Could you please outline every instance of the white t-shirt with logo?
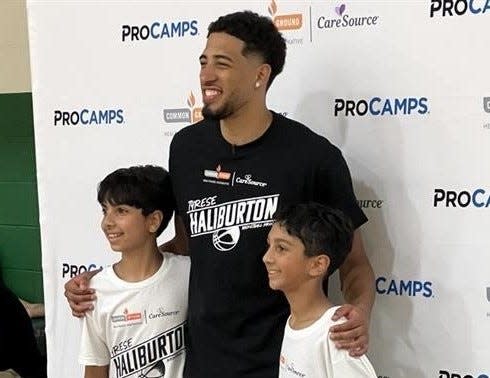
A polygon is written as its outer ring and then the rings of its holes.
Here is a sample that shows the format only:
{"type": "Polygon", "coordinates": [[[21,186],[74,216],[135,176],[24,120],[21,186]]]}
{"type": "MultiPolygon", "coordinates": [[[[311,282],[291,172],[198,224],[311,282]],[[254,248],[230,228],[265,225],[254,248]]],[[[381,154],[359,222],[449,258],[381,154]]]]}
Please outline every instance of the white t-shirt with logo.
{"type": "Polygon", "coordinates": [[[280,361],[279,378],[377,378],[376,374],[371,364],[366,356],[358,358],[351,357],[346,350],[341,350],[337,349],[329,337],[329,329],[332,325],[343,323],[346,319],[333,322],[331,318],[338,306],[329,308],[316,322],[305,328],[298,330],[293,329],[289,326],[290,316],[286,324],[284,336],[281,350],[280,361]]]}
{"type": "Polygon", "coordinates": [[[94,304],[94,310],[83,318],[79,358],[79,362],[84,365],[101,366],[110,365],[109,377],[182,377],[185,358],[186,343],[184,333],[184,328],[187,316],[190,261],[188,257],[163,252],[164,259],[158,271],[148,279],[138,282],[126,282],[117,277],[112,267],[108,267],[92,278],[90,285],[96,292],[97,299],[94,304]]]}

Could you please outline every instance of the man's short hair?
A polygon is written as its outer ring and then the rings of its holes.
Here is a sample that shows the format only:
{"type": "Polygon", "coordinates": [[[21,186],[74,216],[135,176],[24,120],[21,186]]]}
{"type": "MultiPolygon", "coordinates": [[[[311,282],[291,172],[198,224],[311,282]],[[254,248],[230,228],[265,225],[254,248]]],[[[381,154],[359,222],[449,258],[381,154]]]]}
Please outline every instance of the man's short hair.
{"type": "Polygon", "coordinates": [[[160,226],[157,231],[156,235],[159,236],[167,226],[172,216],[175,209],[175,203],[169,173],[161,167],[149,165],[117,169],[107,176],[99,183],[97,193],[97,199],[100,204],[108,203],[112,205],[128,205],[142,210],[142,214],[146,216],[154,211],[159,210],[163,213],[163,218],[160,226]]]}
{"type": "Polygon", "coordinates": [[[211,33],[219,32],[223,32],[242,40],[245,44],[242,54],[245,56],[250,53],[259,55],[263,59],[264,63],[269,64],[271,68],[271,72],[267,87],[268,89],[275,78],[283,70],[286,53],[286,44],[284,39],[270,18],[265,17],[250,11],[241,11],[222,16],[208,26],[208,38],[211,33]]]}
{"type": "Polygon", "coordinates": [[[299,238],[302,242],[305,248],[305,255],[310,257],[325,254],[330,258],[330,265],[327,273],[327,277],[340,267],[351,249],[354,229],[350,220],[341,210],[333,209],[323,204],[312,202],[307,203],[300,203],[282,206],[278,210],[274,215],[274,220],[291,235],[299,238]]]}

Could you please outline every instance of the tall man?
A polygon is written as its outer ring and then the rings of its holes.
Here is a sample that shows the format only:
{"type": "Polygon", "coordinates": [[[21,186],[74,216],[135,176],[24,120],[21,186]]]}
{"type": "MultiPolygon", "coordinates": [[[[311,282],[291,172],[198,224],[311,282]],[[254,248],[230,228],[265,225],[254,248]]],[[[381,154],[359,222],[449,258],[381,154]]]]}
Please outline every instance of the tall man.
{"type": "MultiPolygon", "coordinates": [[[[288,312],[287,302],[282,295],[269,289],[267,275],[260,258],[267,247],[266,238],[275,211],[281,203],[316,201],[343,210],[357,228],[367,220],[355,199],[349,170],[339,150],[324,138],[314,133],[305,126],[271,111],[266,107],[266,94],[275,77],[282,71],[286,50],[285,41],[270,19],[245,11],[222,16],[209,25],[206,47],[199,58],[204,120],[177,133],[171,142],[169,166],[178,210],[175,220],[176,237],[164,246],[166,250],[189,251],[192,261],[189,292],[188,349],[185,376],[191,378],[223,377],[244,378],[277,378],[279,354],[284,325],[288,312]]],[[[349,349],[353,355],[361,355],[367,350],[369,319],[374,299],[374,275],[363,248],[360,233],[356,230],[352,249],[339,271],[346,303],[335,316],[346,316],[348,321],[331,332],[338,346],[349,349]]],[[[87,308],[86,277],[78,277],[66,283],[66,293],[74,314],[80,316],[87,308]]]]}

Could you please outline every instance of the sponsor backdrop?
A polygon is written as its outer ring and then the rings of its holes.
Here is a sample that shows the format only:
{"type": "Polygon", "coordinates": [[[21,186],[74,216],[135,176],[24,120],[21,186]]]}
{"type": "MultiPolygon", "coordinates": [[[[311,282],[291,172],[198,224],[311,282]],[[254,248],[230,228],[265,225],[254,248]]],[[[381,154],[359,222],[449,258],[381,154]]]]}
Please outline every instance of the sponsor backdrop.
{"type": "MultiPolygon", "coordinates": [[[[341,148],[353,175],[356,194],[370,220],[362,229],[367,250],[376,274],[377,301],[373,314],[369,355],[379,377],[490,377],[489,349],[490,319],[490,266],[488,262],[490,212],[490,78],[488,73],[490,0],[364,1],[265,1],[112,3],[28,1],[28,8],[33,87],[33,97],[47,326],[47,340],[50,377],[81,377],[81,369],[77,362],[80,323],[71,316],[63,294],[63,284],[77,273],[106,265],[118,258],[109,248],[99,228],[101,213],[95,197],[97,183],[112,170],[122,166],[150,163],[167,167],[169,143],[175,132],[201,118],[198,57],[205,45],[207,25],[219,15],[247,8],[273,18],[287,40],[288,52],[285,69],[269,91],[268,107],[306,124],[341,148]]],[[[172,228],[163,235],[162,240],[174,234],[172,228]]]]}

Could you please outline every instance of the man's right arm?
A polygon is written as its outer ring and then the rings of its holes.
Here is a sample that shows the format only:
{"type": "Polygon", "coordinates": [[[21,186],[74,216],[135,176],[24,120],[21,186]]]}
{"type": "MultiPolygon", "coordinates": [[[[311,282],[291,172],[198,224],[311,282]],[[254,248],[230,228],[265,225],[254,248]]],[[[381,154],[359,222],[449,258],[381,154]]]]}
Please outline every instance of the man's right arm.
{"type": "Polygon", "coordinates": [[[92,303],[96,298],[94,290],[89,287],[89,282],[91,278],[102,270],[102,267],[101,269],[86,272],[74,277],[65,283],[64,287],[65,289],[65,295],[72,311],[72,315],[79,318],[84,317],[86,312],[93,309],[93,305],[92,303]]]}

